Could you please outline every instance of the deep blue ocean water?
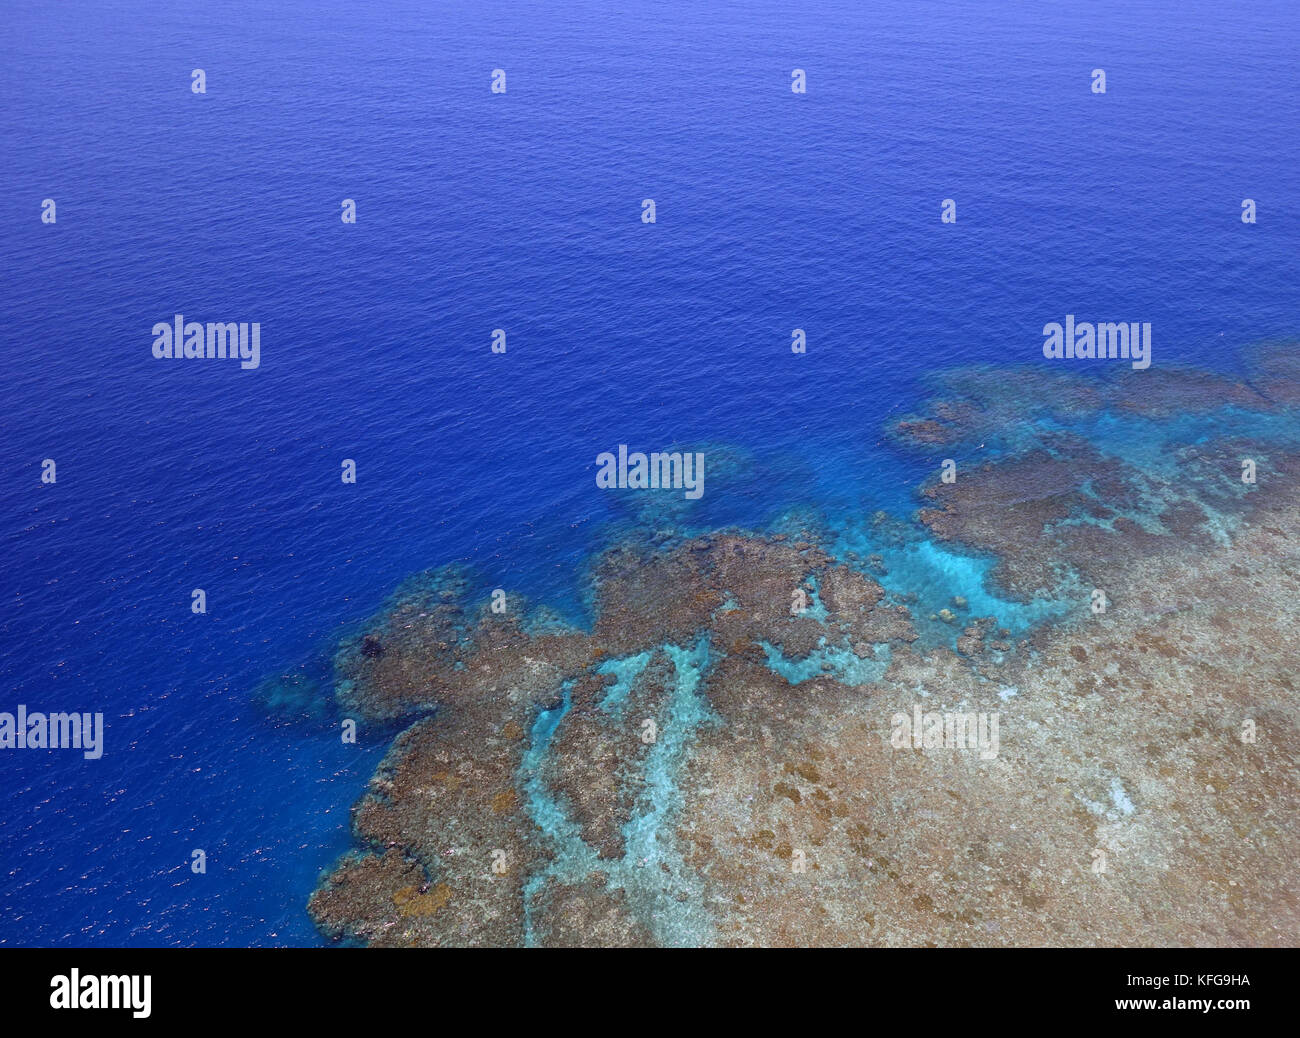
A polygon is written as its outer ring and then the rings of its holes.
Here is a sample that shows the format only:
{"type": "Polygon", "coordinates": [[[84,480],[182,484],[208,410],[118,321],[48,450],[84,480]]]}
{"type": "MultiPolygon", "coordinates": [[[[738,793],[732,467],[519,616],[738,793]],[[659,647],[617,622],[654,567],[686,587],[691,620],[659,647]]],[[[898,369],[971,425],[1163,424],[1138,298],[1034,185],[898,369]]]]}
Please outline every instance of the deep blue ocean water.
{"type": "Polygon", "coordinates": [[[485,580],[578,611],[583,563],[626,514],[593,484],[597,452],[685,443],[731,444],[754,460],[748,478],[707,488],[693,522],[762,524],[807,504],[842,517],[911,509],[913,490],[936,463],[888,448],[881,424],[917,405],[925,374],[964,363],[1041,364],[1042,324],[1064,318],[1152,322],[1155,360],[1237,371],[1240,347],[1300,329],[1299,7],[1290,0],[1230,7],[1202,0],[1101,2],[533,3],[46,3],[15,0],[0,45],[0,218],[4,231],[0,441],[0,706],[105,712],[105,756],[17,750],[0,758],[0,944],[316,944],[304,903],[321,870],[348,846],[348,811],[386,746],[387,732],[346,747],[327,725],[265,715],[250,696],[264,677],[301,666],[323,670],[336,642],[412,571],[458,559],[478,565],[485,580]],[[151,327],[179,312],[194,320],[261,322],[262,366],[154,360],[151,327]],[[207,590],[208,615],[190,614],[191,589],[207,590]],[[340,483],[341,459],[357,459],[358,484],[340,483]],[[207,850],[207,875],[189,872],[191,849],[207,850]],[[790,353],[792,328],[808,332],[807,356],[790,353]],[[940,224],[941,199],[957,200],[958,223],[940,224]],[[491,69],[507,70],[507,94],[489,92],[491,69]],[[339,221],[341,199],[357,200],[356,226],[339,221]],[[1257,226],[1238,218],[1245,197],[1259,203],[1257,226]],[[807,70],[808,94],[790,93],[794,67],[807,70]],[[1094,67],[1107,70],[1107,95],[1089,91],[1094,67]],[[56,459],[58,484],[40,483],[43,458],[56,459]],[[656,199],[657,224],[640,222],[642,198],[656,199]],[[57,224],[41,224],[43,198],[57,200],[57,224]],[[488,350],[496,327],[507,329],[507,354],[488,350]],[[190,92],[193,68],[206,71],[207,94],[190,92]]]}

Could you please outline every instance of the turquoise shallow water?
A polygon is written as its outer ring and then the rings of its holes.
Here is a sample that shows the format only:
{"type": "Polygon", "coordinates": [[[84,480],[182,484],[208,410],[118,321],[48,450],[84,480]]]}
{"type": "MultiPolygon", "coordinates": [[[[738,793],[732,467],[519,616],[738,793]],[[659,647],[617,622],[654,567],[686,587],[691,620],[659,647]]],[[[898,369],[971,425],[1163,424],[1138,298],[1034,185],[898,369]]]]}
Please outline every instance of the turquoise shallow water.
{"type": "MultiPolygon", "coordinates": [[[[525,883],[525,945],[534,945],[531,912],[548,879],[579,883],[600,872],[610,890],[623,891],[651,923],[655,939],[663,946],[684,947],[709,944],[711,925],[673,839],[672,826],[681,803],[679,772],[684,752],[700,726],[710,722],[711,712],[698,687],[709,662],[709,642],[705,638],[693,646],[660,646],[673,667],[673,681],[664,722],[649,743],[638,781],[642,793],[622,831],[624,854],[620,859],[600,859],[582,838],[581,829],[570,816],[565,803],[548,789],[539,774],[554,734],[572,704],[567,686],[561,706],[539,712],[522,765],[529,814],[555,858],[525,883]]],[[[617,676],[599,706],[617,712],[653,654],[649,652],[606,662],[599,670],[617,676]]]]}

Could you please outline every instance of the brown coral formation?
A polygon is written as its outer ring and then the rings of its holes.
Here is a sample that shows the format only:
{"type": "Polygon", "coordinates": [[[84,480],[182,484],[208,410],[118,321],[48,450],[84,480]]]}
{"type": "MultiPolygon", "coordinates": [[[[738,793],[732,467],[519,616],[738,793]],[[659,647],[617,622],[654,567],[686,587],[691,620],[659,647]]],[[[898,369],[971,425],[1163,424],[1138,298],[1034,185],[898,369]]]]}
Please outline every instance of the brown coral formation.
{"type": "Polygon", "coordinates": [[[952,594],[933,607],[946,637],[921,637],[905,596],[884,590],[877,556],[868,571],[837,557],[828,537],[713,533],[657,546],[617,545],[594,563],[592,627],[530,634],[522,601],[503,615],[473,607],[466,574],[432,574],[406,588],[338,658],[339,699],[354,717],[410,718],[353,814],[360,851],[341,861],[313,895],[309,910],[328,935],[385,945],[1286,945],[1300,937],[1296,681],[1300,652],[1291,636],[1300,584],[1300,467],[1293,444],[1264,435],[1294,424],[1296,365],[1266,353],[1253,388],[1153,370],[1104,383],[1036,374],[1020,387],[1057,418],[1046,433],[1013,404],[1005,379],[967,378],[959,393],[899,425],[897,435],[958,452],[998,425],[1017,448],[962,467],[956,484],[930,483],[919,518],[934,537],[996,556],[995,581],[1013,596],[1060,595],[1064,621],[1014,633],[952,594]],[[1153,421],[1188,412],[1215,416],[1210,435],[1163,445],[1159,472],[1061,425],[1088,421],[1103,409],[1153,421]],[[924,712],[997,715],[998,744],[980,748],[899,741],[899,720],[924,712]],[[1282,425],[1218,418],[1226,402],[1282,425]],[[1241,484],[1241,458],[1260,460],[1258,483],[1241,484]]]}
{"type": "Polygon", "coordinates": [[[726,726],[709,734],[693,757],[681,825],[691,865],[706,877],[705,896],[719,917],[719,941],[738,944],[1047,945],[1290,945],[1300,932],[1300,898],[1293,864],[1300,850],[1295,683],[1300,654],[1287,634],[1294,621],[1300,509],[1290,503],[1241,533],[1234,545],[1190,564],[1186,554],[1157,558],[1112,579],[1132,591],[1121,608],[1037,635],[1030,646],[993,667],[948,652],[900,653],[870,698],[808,696],[765,722],[761,735],[726,726]],[[1001,712],[1001,750],[992,761],[955,749],[926,752],[890,746],[890,717],[913,709],[919,688],[928,690],[937,707],[1001,712]],[[806,854],[806,872],[792,872],[793,851],[806,854]]]}
{"type": "MultiPolygon", "coordinates": [[[[400,592],[364,635],[344,646],[337,663],[343,708],[355,716],[374,721],[429,712],[398,737],[354,814],[354,831],[372,853],[346,859],[313,896],[310,911],[327,934],[385,944],[517,944],[529,919],[571,918],[551,902],[571,903],[593,881],[567,882],[549,875],[533,895],[538,911],[524,905],[526,884],[555,851],[528,812],[530,779],[561,803],[594,861],[622,859],[627,852],[624,830],[636,814],[652,742],[642,739],[646,719],[670,732],[674,721],[669,702],[679,671],[660,646],[690,642],[707,633],[769,682],[785,684],[763,665],[762,639],[804,655],[826,634],[848,641],[912,636],[905,608],[881,605],[882,589],[868,578],[838,566],[809,543],[728,534],[689,540],[667,553],[620,547],[598,560],[598,614],[592,630],[526,635],[516,613],[470,612],[461,600],[462,573],[429,574],[400,592]],[[613,676],[600,670],[608,660],[644,650],[651,654],[616,711],[602,709],[613,676]],[[558,710],[567,688],[568,703],[547,755],[531,770],[524,763],[540,710],[558,710]],[[829,609],[825,623],[791,612],[792,594],[823,580],[829,609]]],[[[617,906],[629,895],[607,884],[602,898],[617,906]]],[[[631,919],[626,940],[640,944],[644,924],[631,919]]],[[[725,715],[732,709],[721,695],[716,705],[725,715]]]]}

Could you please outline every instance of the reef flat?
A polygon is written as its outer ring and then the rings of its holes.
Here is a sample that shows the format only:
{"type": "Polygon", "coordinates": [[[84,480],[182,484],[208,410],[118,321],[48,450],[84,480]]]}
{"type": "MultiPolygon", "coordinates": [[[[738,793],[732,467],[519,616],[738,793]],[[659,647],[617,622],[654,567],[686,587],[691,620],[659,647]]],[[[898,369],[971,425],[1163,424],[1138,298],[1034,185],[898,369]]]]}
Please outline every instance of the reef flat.
{"type": "Polygon", "coordinates": [[[591,623],[572,627],[516,597],[497,613],[471,573],[449,568],[414,578],[337,654],[335,694],[349,718],[406,722],[353,814],[357,848],[321,880],[308,909],[327,936],[376,945],[1286,945],[1300,937],[1296,622],[1300,589],[1300,368],[1293,345],[1256,350],[1245,378],[1159,368],[1089,379],[1031,371],[953,371],[936,380],[934,399],[889,430],[899,449],[934,458],[936,477],[919,491],[919,511],[907,521],[877,514],[848,523],[806,519],[778,531],[714,531],[617,543],[591,563],[591,623]],[[900,717],[996,717],[997,741],[974,746],[944,735],[898,739],[900,717]],[[955,460],[956,482],[939,479],[939,460],[955,460]]]}

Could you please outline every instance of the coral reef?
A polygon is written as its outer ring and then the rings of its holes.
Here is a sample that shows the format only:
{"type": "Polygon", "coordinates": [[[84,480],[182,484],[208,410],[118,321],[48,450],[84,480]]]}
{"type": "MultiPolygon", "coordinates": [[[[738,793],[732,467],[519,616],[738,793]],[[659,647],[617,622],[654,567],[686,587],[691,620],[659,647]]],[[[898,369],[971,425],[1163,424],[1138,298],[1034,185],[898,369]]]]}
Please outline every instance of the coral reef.
{"type": "Polygon", "coordinates": [[[878,515],[852,536],[811,523],[789,533],[731,531],[615,544],[592,562],[590,625],[570,628],[517,598],[494,614],[469,573],[448,568],[408,582],[336,659],[336,696],[346,717],[406,722],[352,816],[358,847],[323,878],[308,907],[324,934],[375,945],[1285,945],[1300,936],[1296,644],[1291,637],[1300,585],[1300,365],[1280,346],[1257,353],[1249,380],[1155,368],[1096,380],[1038,372],[948,372],[925,411],[894,424],[894,441],[926,458],[937,448],[959,463],[956,483],[927,482],[914,525],[878,515]],[[918,711],[999,717],[993,753],[960,744],[898,742],[896,720],[918,711]],[[1243,481],[1243,460],[1255,463],[1256,482],[1243,481]]]}

